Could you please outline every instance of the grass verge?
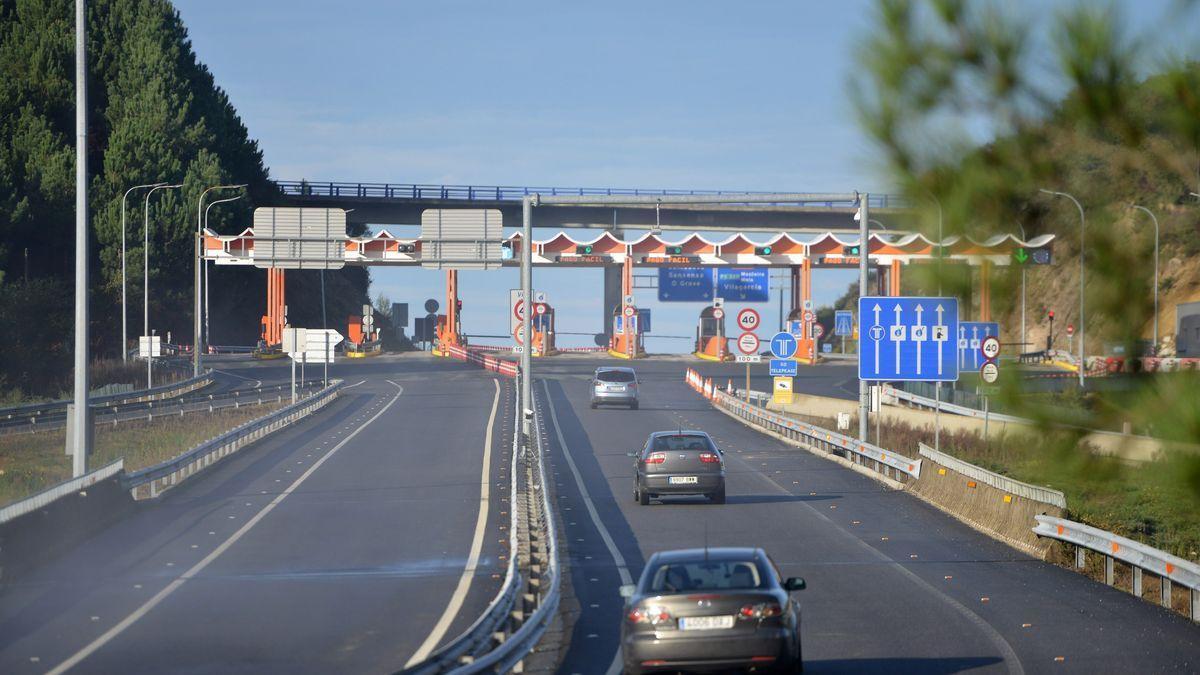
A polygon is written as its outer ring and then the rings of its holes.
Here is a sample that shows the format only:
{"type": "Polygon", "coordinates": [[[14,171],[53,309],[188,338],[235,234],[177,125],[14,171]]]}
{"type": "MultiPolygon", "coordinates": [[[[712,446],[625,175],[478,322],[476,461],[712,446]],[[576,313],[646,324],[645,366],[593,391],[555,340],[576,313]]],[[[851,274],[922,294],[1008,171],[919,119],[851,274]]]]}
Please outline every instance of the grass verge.
{"type": "MultiPolygon", "coordinates": [[[[136,470],[174,457],[202,442],[279,408],[284,404],[270,403],[217,411],[212,414],[157,418],[149,422],[128,422],[115,427],[100,425],[95,431],[94,452],[88,463],[90,467],[100,467],[123,456],[126,470],[136,470]]],[[[70,459],[65,454],[65,431],[59,430],[50,432],[0,436],[0,505],[11,503],[70,478],[72,467],[70,459]]]]}

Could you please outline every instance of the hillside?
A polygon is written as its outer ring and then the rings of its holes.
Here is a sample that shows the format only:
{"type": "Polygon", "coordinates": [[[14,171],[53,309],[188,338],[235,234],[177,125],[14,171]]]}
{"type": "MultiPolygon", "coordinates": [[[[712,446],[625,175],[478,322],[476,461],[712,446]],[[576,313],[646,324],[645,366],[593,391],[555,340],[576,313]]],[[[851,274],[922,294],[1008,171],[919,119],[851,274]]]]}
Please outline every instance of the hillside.
{"type": "MultiPolygon", "coordinates": [[[[150,209],[149,284],[151,327],[178,342],[191,343],[194,233],[197,204],[204,187],[233,183],[248,183],[247,198],[212,209],[209,225],[220,232],[236,232],[248,226],[253,208],[277,197],[261,153],[227,96],[194,52],[178,13],[167,0],[96,0],[89,3],[89,166],[92,237],[91,334],[95,355],[113,358],[121,353],[121,196],[132,186],[163,181],[183,184],[182,189],[155,192],[150,209]]],[[[0,0],[0,223],[0,379],[0,389],[20,388],[24,393],[55,394],[69,383],[70,316],[74,249],[74,2],[0,0]]],[[[212,341],[218,344],[253,344],[265,304],[265,272],[253,269],[218,268],[211,273],[212,341]]],[[[143,190],[129,197],[126,232],[130,338],[142,333],[143,190]]],[[[330,320],[352,313],[367,300],[368,275],[364,268],[327,274],[330,320]]],[[[288,275],[289,318],[298,323],[319,323],[321,312],[317,272],[288,275]]]]}

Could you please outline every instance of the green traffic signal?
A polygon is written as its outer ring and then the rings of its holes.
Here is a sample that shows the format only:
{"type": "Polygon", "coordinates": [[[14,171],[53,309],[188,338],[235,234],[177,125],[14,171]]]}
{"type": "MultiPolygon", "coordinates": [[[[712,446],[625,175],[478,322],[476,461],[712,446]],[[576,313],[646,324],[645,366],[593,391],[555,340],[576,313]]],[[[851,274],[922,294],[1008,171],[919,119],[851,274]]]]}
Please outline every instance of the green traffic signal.
{"type": "Polygon", "coordinates": [[[772,251],[772,247],[768,246],[763,246],[761,247],[756,247],[755,252],[756,255],[763,256],[771,255],[772,251]]]}
{"type": "Polygon", "coordinates": [[[576,247],[576,254],[581,255],[588,255],[592,254],[593,250],[592,245],[580,245],[576,247]]]}
{"type": "Polygon", "coordinates": [[[683,246],[668,246],[666,248],[667,254],[672,255],[683,255],[683,246]]]}

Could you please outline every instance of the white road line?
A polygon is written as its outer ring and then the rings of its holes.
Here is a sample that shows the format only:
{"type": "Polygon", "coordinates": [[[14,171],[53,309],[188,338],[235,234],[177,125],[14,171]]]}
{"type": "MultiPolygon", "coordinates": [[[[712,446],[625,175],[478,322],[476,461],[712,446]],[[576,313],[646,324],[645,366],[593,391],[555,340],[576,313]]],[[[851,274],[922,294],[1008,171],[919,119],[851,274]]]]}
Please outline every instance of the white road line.
{"type": "Polygon", "coordinates": [[[310,476],[330,457],[390,408],[403,393],[403,387],[397,383],[386,380],[398,388],[397,393],[381,410],[326,453],[306,471],[234,533],[210,553],[117,624],[53,669],[47,675],[58,675],[77,665],[93,653],[121,634],[188,581],[196,576],[248,532],[310,476]]]}
{"type": "MultiPolygon", "coordinates": [[[[623,586],[634,583],[622,554],[618,550],[610,533],[600,518],[594,503],[584,483],[581,475],[573,459],[559,425],[555,408],[546,379],[542,381],[553,425],[561,448],[590,517],[601,536],[616,566],[623,586]]],[[[605,675],[614,675],[621,672],[622,666],[619,647],[605,675]]]]}
{"type": "MultiPolygon", "coordinates": [[[[361,381],[354,383],[356,384],[346,386],[341,389],[345,390],[364,384],[365,380],[359,380],[361,381]]],[[[386,380],[394,385],[399,387],[399,385],[395,383],[390,380],[386,380]]]]}
{"type": "Polygon", "coordinates": [[[472,543],[465,568],[453,593],[443,613],[428,636],[404,666],[410,667],[426,658],[440,642],[458,614],[466,598],[472,581],[476,573],[486,528],[490,497],[490,469],[493,428],[497,413],[501,390],[498,380],[493,378],[495,389],[494,399],[486,426],[480,488],[480,504],[472,543]]]}

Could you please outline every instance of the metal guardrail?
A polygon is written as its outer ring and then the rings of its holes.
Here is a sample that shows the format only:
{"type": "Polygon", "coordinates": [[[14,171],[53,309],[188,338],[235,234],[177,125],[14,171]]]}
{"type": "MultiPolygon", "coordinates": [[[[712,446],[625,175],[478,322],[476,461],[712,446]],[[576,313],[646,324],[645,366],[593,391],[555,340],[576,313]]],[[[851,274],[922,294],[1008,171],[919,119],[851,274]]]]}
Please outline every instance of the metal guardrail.
{"type": "Polygon", "coordinates": [[[201,444],[174,458],[121,476],[122,487],[133,492],[138,497],[138,487],[149,485],[149,497],[154,499],[162,490],[172,486],[241,448],[304,417],[327,404],[336,397],[343,381],[336,380],[318,393],[264,416],[241,425],[201,444]]]}
{"type": "Polygon", "coordinates": [[[1033,532],[1040,537],[1047,537],[1075,545],[1076,549],[1075,564],[1077,568],[1084,568],[1086,551],[1090,550],[1104,555],[1105,584],[1112,586],[1115,582],[1114,562],[1118,561],[1130,565],[1133,571],[1132,593],[1141,598],[1143,570],[1159,576],[1161,580],[1159,602],[1165,607],[1172,608],[1172,583],[1178,583],[1190,589],[1189,617],[1194,621],[1200,621],[1200,565],[1127,538],[1080,523],[1044,515],[1037,515],[1033,532]]]}
{"type": "MultiPolygon", "coordinates": [[[[275,181],[284,195],[295,197],[343,197],[406,200],[505,201],[517,201],[534,194],[557,196],[641,196],[740,195],[777,194],[769,191],[735,191],[664,189],[565,187],[442,185],[432,184],[330,182],[331,181],[275,181]]],[[[906,208],[910,205],[907,199],[899,195],[871,194],[870,208],[906,208]]],[[[820,202],[820,205],[832,208],[836,206],[851,207],[852,202],[820,202]]]]}
{"type": "MultiPolygon", "coordinates": [[[[533,436],[528,447],[522,445],[519,431],[521,423],[518,394],[513,405],[514,433],[511,467],[510,504],[515,505],[510,514],[509,560],[503,585],[493,600],[477,620],[461,634],[421,662],[400,671],[405,674],[464,673],[507,673],[532,651],[556,613],[559,602],[561,581],[557,547],[557,533],[549,500],[544,461],[542,418],[540,409],[535,411],[533,436]]],[[[514,391],[519,394],[519,381],[514,381],[514,391]]]]}
{"type": "Polygon", "coordinates": [[[872,444],[863,442],[846,435],[792,419],[737,399],[701,377],[696,371],[689,369],[685,378],[690,385],[716,405],[739,417],[787,438],[799,441],[828,452],[841,451],[850,453],[852,461],[862,464],[866,461],[874,461],[878,471],[889,477],[895,471],[895,479],[900,480],[901,475],[919,479],[921,468],[921,459],[914,460],[872,444]]]}
{"type": "MultiPolygon", "coordinates": [[[[211,383],[211,370],[198,376],[150,388],[103,396],[89,396],[89,405],[93,407],[157,398],[170,398],[180,395],[172,392],[182,392],[191,391],[211,383]]],[[[31,419],[57,412],[65,413],[67,405],[73,403],[73,400],[64,400],[36,403],[0,408],[0,421],[21,418],[31,419]]]]}
{"type": "Polygon", "coordinates": [[[1056,506],[1063,509],[1067,508],[1065,495],[1060,491],[1045,487],[1022,482],[987,470],[931,448],[923,443],[919,443],[919,454],[933,461],[968,477],[1008,493],[1035,501],[1056,506]]]}
{"type": "Polygon", "coordinates": [[[0,524],[6,523],[21,516],[41,509],[53,502],[70,494],[82,491],[88,487],[123,472],[123,459],[118,459],[105,466],[76,478],[69,479],[35,494],[0,508],[0,524]]]}
{"type": "Polygon", "coordinates": [[[514,378],[518,376],[519,368],[516,362],[500,359],[473,349],[454,346],[444,348],[443,355],[472,363],[490,371],[514,378]]]}
{"type": "Polygon", "coordinates": [[[904,401],[917,406],[933,409],[939,409],[943,412],[980,419],[985,419],[994,421],[1018,423],[1033,425],[1034,421],[1023,418],[989,411],[984,411],[943,401],[939,401],[897,388],[890,385],[884,385],[883,394],[885,403],[889,397],[895,400],[904,401]]]}

